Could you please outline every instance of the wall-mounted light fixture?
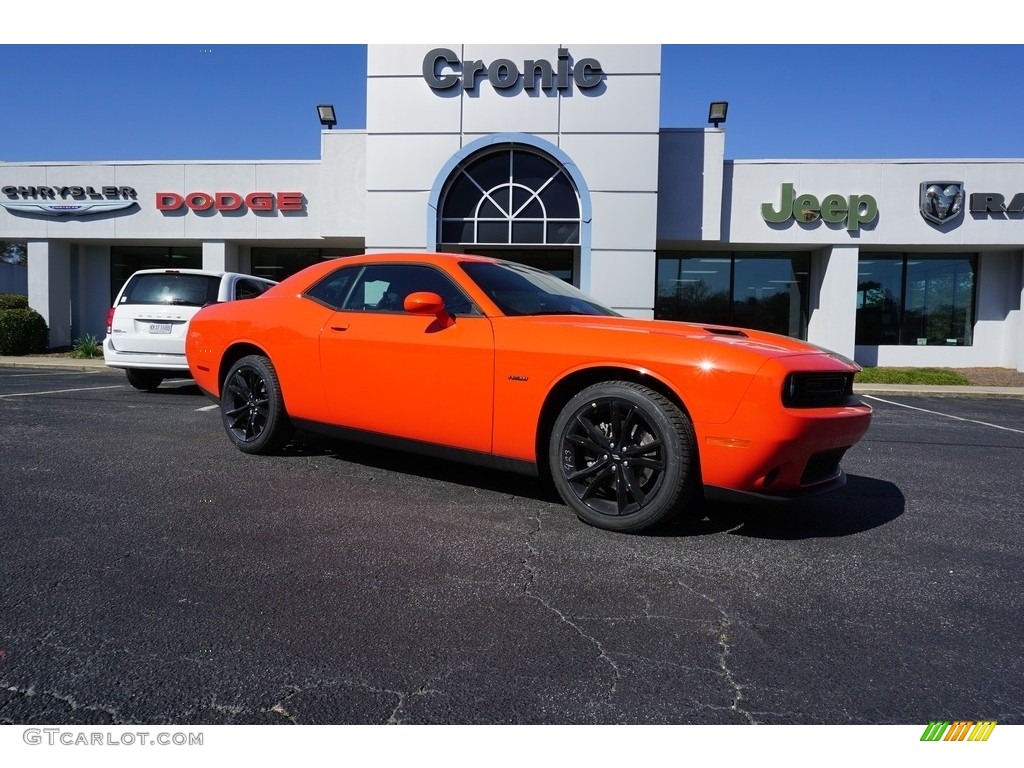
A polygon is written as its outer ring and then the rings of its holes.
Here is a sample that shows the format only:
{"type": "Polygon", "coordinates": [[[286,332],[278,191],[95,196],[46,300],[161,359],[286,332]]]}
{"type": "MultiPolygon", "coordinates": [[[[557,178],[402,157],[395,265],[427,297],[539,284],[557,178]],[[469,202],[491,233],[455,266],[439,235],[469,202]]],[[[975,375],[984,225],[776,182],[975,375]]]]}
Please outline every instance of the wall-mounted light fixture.
{"type": "Polygon", "coordinates": [[[337,122],[334,106],[327,104],[318,104],[317,109],[318,115],[321,125],[326,126],[330,131],[337,122]]]}
{"type": "Polygon", "coordinates": [[[708,117],[708,122],[717,128],[720,123],[725,123],[728,109],[728,101],[717,101],[710,103],[708,117]]]}

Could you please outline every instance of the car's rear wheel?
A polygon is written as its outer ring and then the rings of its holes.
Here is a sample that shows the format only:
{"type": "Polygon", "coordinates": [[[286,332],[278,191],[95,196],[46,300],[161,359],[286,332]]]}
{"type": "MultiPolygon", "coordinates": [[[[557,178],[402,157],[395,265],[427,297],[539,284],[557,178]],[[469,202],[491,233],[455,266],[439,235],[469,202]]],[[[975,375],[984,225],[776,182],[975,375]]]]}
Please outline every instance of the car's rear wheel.
{"type": "Polygon", "coordinates": [[[164,375],[159,371],[140,369],[126,369],[126,376],[129,383],[134,388],[145,391],[149,391],[157,389],[164,379],[164,375]]]}
{"type": "Polygon", "coordinates": [[[228,436],[232,443],[243,452],[254,454],[267,454],[279,450],[290,438],[292,430],[286,411],[277,374],[269,359],[255,354],[239,359],[231,368],[225,378],[221,394],[221,410],[223,423],[228,436]]]}
{"type": "Polygon", "coordinates": [[[555,486],[564,500],[584,522],[605,529],[627,532],[647,531],[665,523],[684,506],[692,491],[696,474],[695,442],[691,423],[686,414],[672,401],[652,389],[633,382],[602,382],[584,389],[564,406],[555,422],[549,444],[549,462],[555,486]]]}

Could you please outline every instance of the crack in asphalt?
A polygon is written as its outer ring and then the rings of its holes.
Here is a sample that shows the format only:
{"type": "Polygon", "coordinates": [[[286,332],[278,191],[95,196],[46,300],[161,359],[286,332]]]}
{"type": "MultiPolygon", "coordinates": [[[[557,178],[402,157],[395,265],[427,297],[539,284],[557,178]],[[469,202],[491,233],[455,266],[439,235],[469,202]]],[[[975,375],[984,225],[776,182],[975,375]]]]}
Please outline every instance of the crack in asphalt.
{"type": "Polygon", "coordinates": [[[743,698],[742,687],[734,679],[728,664],[728,657],[730,648],[728,640],[728,630],[732,623],[718,605],[715,606],[722,613],[722,617],[719,621],[719,627],[718,640],[721,650],[719,657],[719,664],[724,678],[732,689],[733,693],[733,700],[731,709],[743,717],[751,724],[758,724],[750,712],[741,708],[740,703],[743,698]]]}
{"type": "Polygon", "coordinates": [[[270,707],[259,711],[265,713],[273,713],[296,725],[301,725],[301,716],[297,710],[290,709],[292,699],[301,694],[327,688],[356,687],[373,693],[396,697],[397,701],[387,718],[381,722],[386,725],[397,725],[405,722],[400,715],[410,700],[420,696],[442,693],[442,691],[429,687],[427,683],[420,685],[417,689],[407,692],[377,687],[358,680],[331,680],[305,686],[290,686],[293,690],[270,707]]]}
{"type": "MultiPolygon", "coordinates": [[[[610,667],[612,675],[610,687],[606,694],[604,702],[605,706],[610,706],[611,699],[616,695],[622,675],[620,668],[600,640],[589,634],[566,614],[538,595],[531,592],[531,588],[537,581],[538,570],[531,565],[531,560],[539,557],[540,553],[533,541],[542,529],[541,514],[538,510],[535,515],[529,518],[535,521],[536,525],[532,531],[528,533],[526,540],[528,555],[522,562],[527,575],[523,590],[526,597],[536,601],[570,627],[582,638],[593,645],[598,651],[598,661],[602,661],[610,667]]],[[[592,721],[597,722],[597,714],[592,712],[592,721]]]]}
{"type": "Polygon", "coordinates": [[[665,574],[663,570],[656,567],[658,571],[667,576],[677,585],[697,596],[712,606],[719,615],[717,626],[717,643],[719,648],[718,659],[718,669],[715,673],[727,683],[732,693],[732,703],[729,709],[737,714],[750,724],[758,724],[752,713],[740,706],[743,699],[743,686],[737,682],[727,660],[730,654],[729,630],[733,622],[724,608],[711,597],[681,581],[677,578],[677,574],[665,574]]]}
{"type": "Polygon", "coordinates": [[[107,705],[99,704],[81,704],[72,696],[42,689],[37,691],[35,687],[31,685],[27,688],[12,685],[6,681],[0,681],[0,690],[5,690],[24,697],[46,696],[62,702],[69,706],[72,711],[90,711],[101,712],[111,718],[111,725],[122,725],[126,724],[121,718],[117,710],[107,705]]]}

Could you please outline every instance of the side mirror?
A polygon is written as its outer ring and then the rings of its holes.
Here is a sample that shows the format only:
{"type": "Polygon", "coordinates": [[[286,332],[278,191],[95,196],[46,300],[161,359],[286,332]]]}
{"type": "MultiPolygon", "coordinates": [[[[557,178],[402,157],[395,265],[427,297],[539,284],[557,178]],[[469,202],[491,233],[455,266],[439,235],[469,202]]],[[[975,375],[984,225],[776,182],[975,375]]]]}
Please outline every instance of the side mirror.
{"type": "Polygon", "coordinates": [[[405,299],[403,305],[405,311],[414,314],[435,316],[437,322],[430,325],[430,330],[435,331],[450,327],[455,323],[454,318],[446,311],[444,301],[438,293],[422,291],[409,294],[405,299]]]}
{"type": "Polygon", "coordinates": [[[444,302],[440,295],[433,292],[414,292],[405,297],[403,306],[404,310],[413,314],[438,315],[443,313],[447,314],[445,310],[444,302]]]}

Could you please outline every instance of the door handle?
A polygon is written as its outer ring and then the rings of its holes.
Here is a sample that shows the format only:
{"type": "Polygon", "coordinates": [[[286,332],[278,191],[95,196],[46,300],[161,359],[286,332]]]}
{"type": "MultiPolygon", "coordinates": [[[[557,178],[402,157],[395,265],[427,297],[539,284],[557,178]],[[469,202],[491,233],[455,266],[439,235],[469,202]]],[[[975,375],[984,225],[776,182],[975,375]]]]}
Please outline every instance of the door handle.
{"type": "Polygon", "coordinates": [[[330,329],[336,331],[346,331],[350,325],[346,324],[344,325],[334,325],[330,326],[330,329]]]}

